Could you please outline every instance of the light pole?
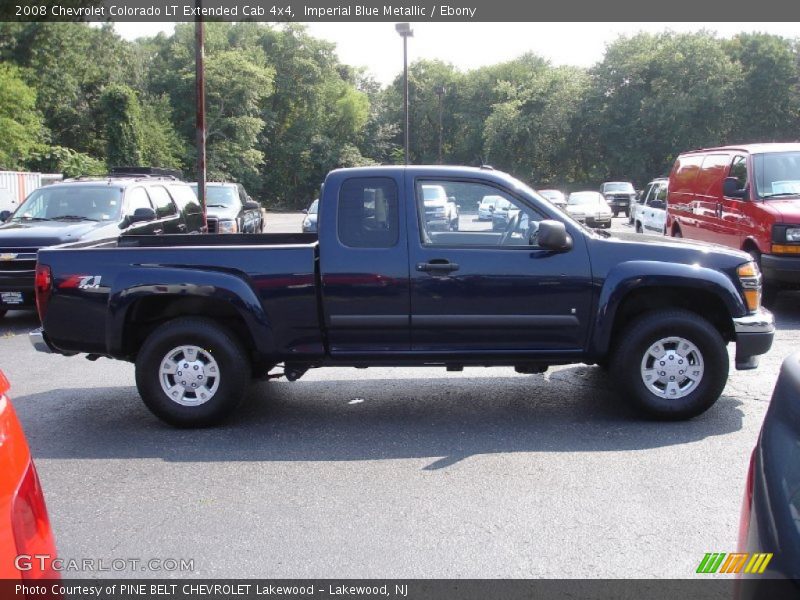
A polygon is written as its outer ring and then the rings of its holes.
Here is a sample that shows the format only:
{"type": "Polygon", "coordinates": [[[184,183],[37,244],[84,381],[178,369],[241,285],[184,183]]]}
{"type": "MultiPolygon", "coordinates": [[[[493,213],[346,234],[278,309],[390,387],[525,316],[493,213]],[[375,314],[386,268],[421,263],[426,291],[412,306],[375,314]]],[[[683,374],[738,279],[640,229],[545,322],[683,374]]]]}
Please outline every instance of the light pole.
{"type": "Polygon", "coordinates": [[[413,31],[410,26],[410,23],[399,23],[395,25],[396,32],[403,38],[404,85],[404,116],[405,120],[404,143],[405,164],[409,165],[409,110],[408,87],[407,41],[407,39],[413,36],[413,31]]]}
{"type": "Polygon", "coordinates": [[[443,160],[443,150],[442,152],[443,144],[443,96],[446,92],[446,88],[442,85],[437,85],[434,91],[438,97],[438,107],[439,111],[438,118],[439,138],[438,151],[438,164],[442,164],[443,160]]]}

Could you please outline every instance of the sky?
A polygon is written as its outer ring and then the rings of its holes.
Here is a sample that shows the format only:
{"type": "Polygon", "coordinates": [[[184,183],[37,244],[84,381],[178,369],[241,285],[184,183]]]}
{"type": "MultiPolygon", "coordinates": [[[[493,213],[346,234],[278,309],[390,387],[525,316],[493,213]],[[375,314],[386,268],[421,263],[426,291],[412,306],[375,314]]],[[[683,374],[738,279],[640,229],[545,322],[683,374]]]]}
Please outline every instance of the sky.
{"type": "MultiPolygon", "coordinates": [[[[631,35],[643,31],[655,33],[665,31],[685,32],[706,29],[726,38],[743,31],[760,31],[795,39],[798,35],[797,23],[517,23],[412,23],[414,35],[408,42],[409,63],[419,59],[439,59],[452,64],[464,71],[513,59],[527,52],[533,52],[557,65],[590,66],[601,60],[606,46],[620,35],[631,35]]],[[[307,23],[311,35],[336,43],[339,59],[346,64],[365,67],[381,84],[389,84],[402,70],[402,40],[395,32],[393,23],[307,23]]],[[[175,24],[167,23],[120,23],[114,25],[120,36],[130,40],[162,31],[171,32],[175,24]]]]}

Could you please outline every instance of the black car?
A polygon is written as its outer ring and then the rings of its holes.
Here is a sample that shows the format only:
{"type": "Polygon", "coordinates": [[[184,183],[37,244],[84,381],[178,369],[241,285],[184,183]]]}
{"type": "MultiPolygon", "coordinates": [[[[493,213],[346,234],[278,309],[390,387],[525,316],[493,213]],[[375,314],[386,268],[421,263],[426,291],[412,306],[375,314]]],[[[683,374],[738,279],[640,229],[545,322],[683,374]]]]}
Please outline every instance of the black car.
{"type": "Polygon", "coordinates": [[[743,599],[758,598],[800,598],[800,351],[788,357],[784,362],[751,460],[741,518],[739,553],[749,555],[740,573],[743,577],[739,584],[739,597],[743,599]],[[763,555],[757,568],[748,568],[750,560],[757,561],[759,555],[763,555]]]}
{"type": "Polygon", "coordinates": [[[34,272],[38,249],[65,243],[119,237],[122,233],[147,235],[160,234],[200,233],[202,229],[202,210],[189,185],[171,176],[151,175],[122,172],[99,178],[77,178],[37,189],[12,213],[0,212],[0,301],[0,318],[13,309],[34,307],[34,272]]]}
{"type": "Polygon", "coordinates": [[[636,201],[636,192],[632,183],[628,182],[613,181],[603,183],[600,190],[606,201],[611,208],[614,215],[616,216],[620,213],[624,213],[627,218],[630,214],[631,205],[636,201]]]}
{"type": "MultiPolygon", "coordinates": [[[[261,210],[261,205],[250,197],[241,184],[228,182],[206,182],[206,208],[208,229],[208,233],[261,233],[264,229],[264,222],[261,210]]],[[[197,183],[191,183],[192,188],[196,195],[197,189],[197,183]]]]}

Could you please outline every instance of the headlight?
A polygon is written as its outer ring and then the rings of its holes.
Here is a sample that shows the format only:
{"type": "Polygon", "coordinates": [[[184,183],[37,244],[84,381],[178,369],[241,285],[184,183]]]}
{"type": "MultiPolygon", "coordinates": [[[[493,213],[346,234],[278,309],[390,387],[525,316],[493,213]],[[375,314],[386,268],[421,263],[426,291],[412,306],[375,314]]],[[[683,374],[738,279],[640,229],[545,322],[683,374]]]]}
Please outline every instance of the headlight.
{"type": "Polygon", "coordinates": [[[786,228],[786,242],[800,242],[800,227],[786,228]]]}
{"type": "Polygon", "coordinates": [[[234,220],[220,220],[218,223],[218,233],[238,233],[238,223],[234,220]]]}
{"type": "Polygon", "coordinates": [[[749,311],[753,312],[757,311],[760,306],[761,300],[761,274],[758,265],[753,261],[740,265],[737,269],[737,274],[741,283],[745,300],[749,311]]]}

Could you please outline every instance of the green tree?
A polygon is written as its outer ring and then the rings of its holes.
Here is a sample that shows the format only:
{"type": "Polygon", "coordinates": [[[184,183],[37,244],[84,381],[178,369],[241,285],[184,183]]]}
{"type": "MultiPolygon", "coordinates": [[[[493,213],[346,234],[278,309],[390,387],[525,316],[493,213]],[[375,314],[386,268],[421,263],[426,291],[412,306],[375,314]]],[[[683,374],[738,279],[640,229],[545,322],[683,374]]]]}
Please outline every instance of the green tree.
{"type": "Polygon", "coordinates": [[[724,45],[725,51],[741,69],[742,79],[733,89],[732,121],[733,125],[729,140],[737,143],[787,141],[796,140],[800,116],[800,90],[798,86],[798,65],[800,61],[796,44],[790,40],[776,36],[760,33],[741,33],[724,45]]]}
{"type": "Polygon", "coordinates": [[[135,92],[129,87],[122,85],[111,85],[106,88],[101,96],[100,101],[106,126],[106,139],[107,143],[106,160],[109,167],[142,165],[143,161],[143,150],[144,146],[141,108],[135,92]]]}
{"type": "Polygon", "coordinates": [[[20,70],[12,65],[0,63],[0,168],[11,169],[21,168],[27,159],[41,142],[43,130],[41,117],[36,110],[36,93],[23,80],[20,70]]]}

